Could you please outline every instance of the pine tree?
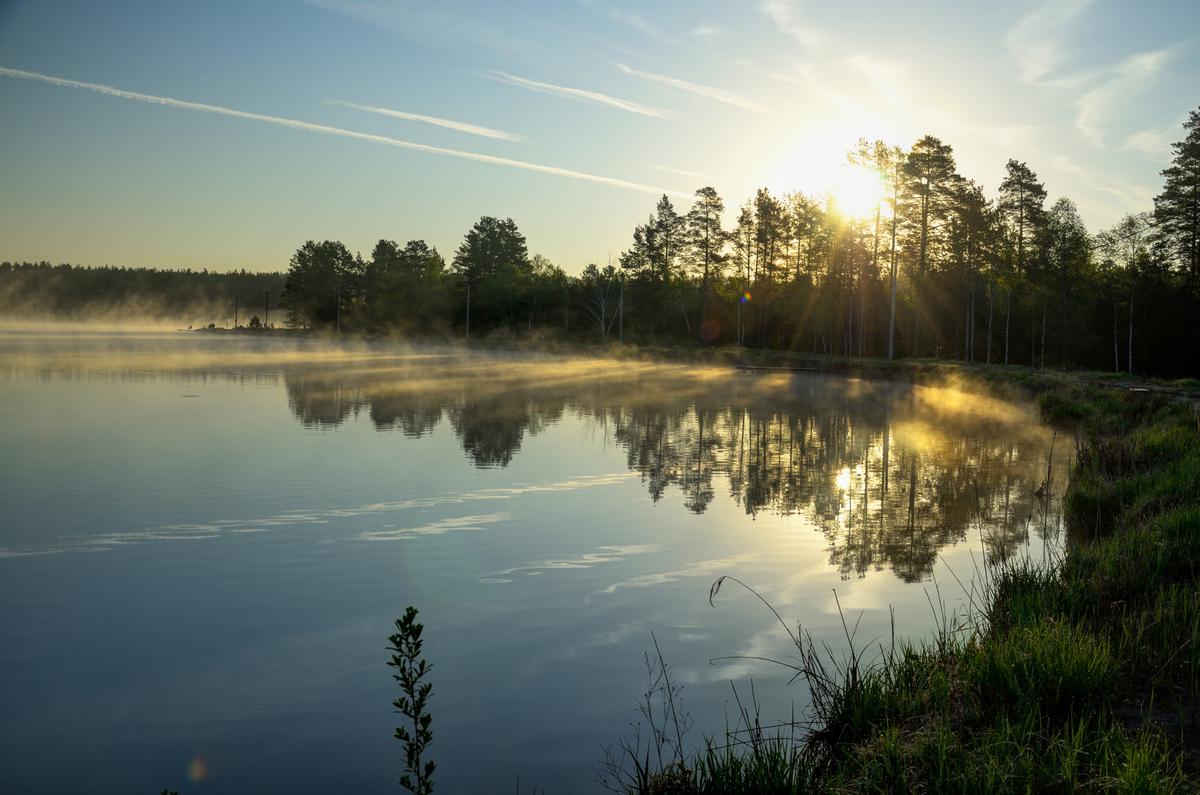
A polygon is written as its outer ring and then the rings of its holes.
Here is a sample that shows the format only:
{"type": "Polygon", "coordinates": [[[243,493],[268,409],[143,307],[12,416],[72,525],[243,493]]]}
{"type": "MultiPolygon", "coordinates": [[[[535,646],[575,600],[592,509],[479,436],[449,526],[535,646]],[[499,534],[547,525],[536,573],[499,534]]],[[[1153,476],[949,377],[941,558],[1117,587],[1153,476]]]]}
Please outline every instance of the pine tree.
{"type": "Polygon", "coordinates": [[[720,278],[724,270],[725,258],[724,250],[727,234],[722,228],[721,221],[724,210],[724,203],[713,187],[705,187],[696,191],[696,201],[686,217],[686,233],[688,245],[691,251],[693,268],[700,274],[701,309],[700,316],[702,335],[707,317],[707,309],[711,280],[720,278]]]}
{"type": "Polygon", "coordinates": [[[1200,109],[1191,112],[1183,128],[1188,132],[1184,140],[1173,144],[1174,153],[1171,165],[1161,173],[1166,179],[1163,191],[1155,199],[1156,241],[1164,252],[1166,258],[1187,273],[1194,286],[1200,286],[1200,109]]]}
{"type": "Polygon", "coordinates": [[[948,192],[952,187],[956,167],[952,148],[934,136],[924,136],[915,143],[905,160],[901,173],[904,184],[902,190],[905,200],[901,207],[902,224],[909,230],[905,247],[912,264],[913,316],[912,355],[919,353],[919,331],[925,312],[923,292],[941,227],[948,218],[948,192]]]}

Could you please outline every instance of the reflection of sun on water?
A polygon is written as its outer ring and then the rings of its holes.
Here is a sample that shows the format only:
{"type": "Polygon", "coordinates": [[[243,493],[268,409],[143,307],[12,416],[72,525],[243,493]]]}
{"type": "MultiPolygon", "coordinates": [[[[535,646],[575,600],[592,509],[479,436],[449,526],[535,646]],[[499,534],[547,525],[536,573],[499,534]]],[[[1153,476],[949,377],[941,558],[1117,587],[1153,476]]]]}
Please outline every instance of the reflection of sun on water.
{"type": "Polygon", "coordinates": [[[835,478],[835,485],[841,490],[847,490],[851,487],[852,477],[851,470],[847,467],[843,467],[838,473],[835,478]]]}

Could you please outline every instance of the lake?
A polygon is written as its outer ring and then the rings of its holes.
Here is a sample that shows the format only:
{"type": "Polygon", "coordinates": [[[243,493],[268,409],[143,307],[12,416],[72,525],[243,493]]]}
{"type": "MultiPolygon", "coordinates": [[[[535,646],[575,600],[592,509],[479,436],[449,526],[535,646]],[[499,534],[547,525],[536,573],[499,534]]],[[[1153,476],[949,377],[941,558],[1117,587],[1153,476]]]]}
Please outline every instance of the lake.
{"type": "Polygon", "coordinates": [[[903,638],[929,637],[940,620],[929,601],[963,612],[967,590],[993,562],[1052,554],[1061,532],[1058,507],[1072,445],[1040,424],[1032,404],[999,400],[962,386],[928,387],[808,374],[750,374],[719,367],[362,344],[339,346],[224,334],[0,333],[0,789],[14,792],[397,792],[403,760],[386,639],[407,604],[419,607],[431,680],[437,791],[592,792],[602,749],[630,733],[655,638],[682,689],[694,743],[722,733],[753,686],[764,724],[803,712],[807,692],[781,666],[745,657],[787,657],[791,642],[770,611],[746,591],[727,584],[710,606],[709,587],[724,574],[750,584],[791,623],[844,650],[843,615],[864,647],[903,638]]]}

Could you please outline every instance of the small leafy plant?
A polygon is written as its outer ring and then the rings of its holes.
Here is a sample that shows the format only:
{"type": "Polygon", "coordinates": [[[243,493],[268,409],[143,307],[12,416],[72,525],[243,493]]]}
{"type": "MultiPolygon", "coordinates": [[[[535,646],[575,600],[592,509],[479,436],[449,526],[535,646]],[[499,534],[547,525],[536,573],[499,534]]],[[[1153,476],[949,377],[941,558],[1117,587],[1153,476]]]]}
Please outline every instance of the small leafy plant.
{"type": "Polygon", "coordinates": [[[436,766],[432,759],[423,762],[422,757],[432,741],[431,716],[425,709],[432,690],[432,683],[422,681],[431,668],[421,656],[423,643],[422,639],[423,625],[417,622],[418,610],[410,605],[402,617],[395,622],[396,633],[389,637],[392,658],[388,665],[397,669],[394,679],[400,684],[403,694],[393,702],[394,707],[411,722],[411,728],[407,725],[397,726],[395,735],[405,746],[405,769],[400,778],[400,784],[417,795],[430,795],[433,791],[432,776],[436,766]]]}

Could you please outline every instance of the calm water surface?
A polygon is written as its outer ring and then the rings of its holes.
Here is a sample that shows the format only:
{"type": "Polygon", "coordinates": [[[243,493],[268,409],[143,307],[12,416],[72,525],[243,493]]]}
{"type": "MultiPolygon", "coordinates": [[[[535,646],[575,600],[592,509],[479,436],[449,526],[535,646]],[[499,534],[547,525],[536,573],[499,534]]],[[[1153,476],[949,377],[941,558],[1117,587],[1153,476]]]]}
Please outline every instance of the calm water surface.
{"type": "Polygon", "coordinates": [[[892,606],[899,633],[920,638],[934,627],[926,592],[962,609],[963,590],[986,560],[1043,555],[1058,533],[1057,501],[1036,495],[1051,470],[1051,496],[1063,485],[1068,446],[1037,423],[1033,408],[962,391],[803,375],[745,375],[719,369],[513,355],[488,357],[451,351],[342,348],[194,335],[119,337],[6,333],[0,344],[0,790],[16,792],[395,792],[402,761],[385,640],[406,604],[420,607],[433,674],[434,753],[439,791],[593,791],[600,752],[630,729],[653,632],[684,689],[694,742],[724,729],[737,687],[755,686],[765,723],[803,710],[807,693],[777,666],[719,656],[788,654],[788,638],[765,608],[743,592],[723,591],[710,608],[708,590],[720,574],[741,578],[816,637],[845,646],[834,593],[864,642],[888,638],[892,606]]]}

